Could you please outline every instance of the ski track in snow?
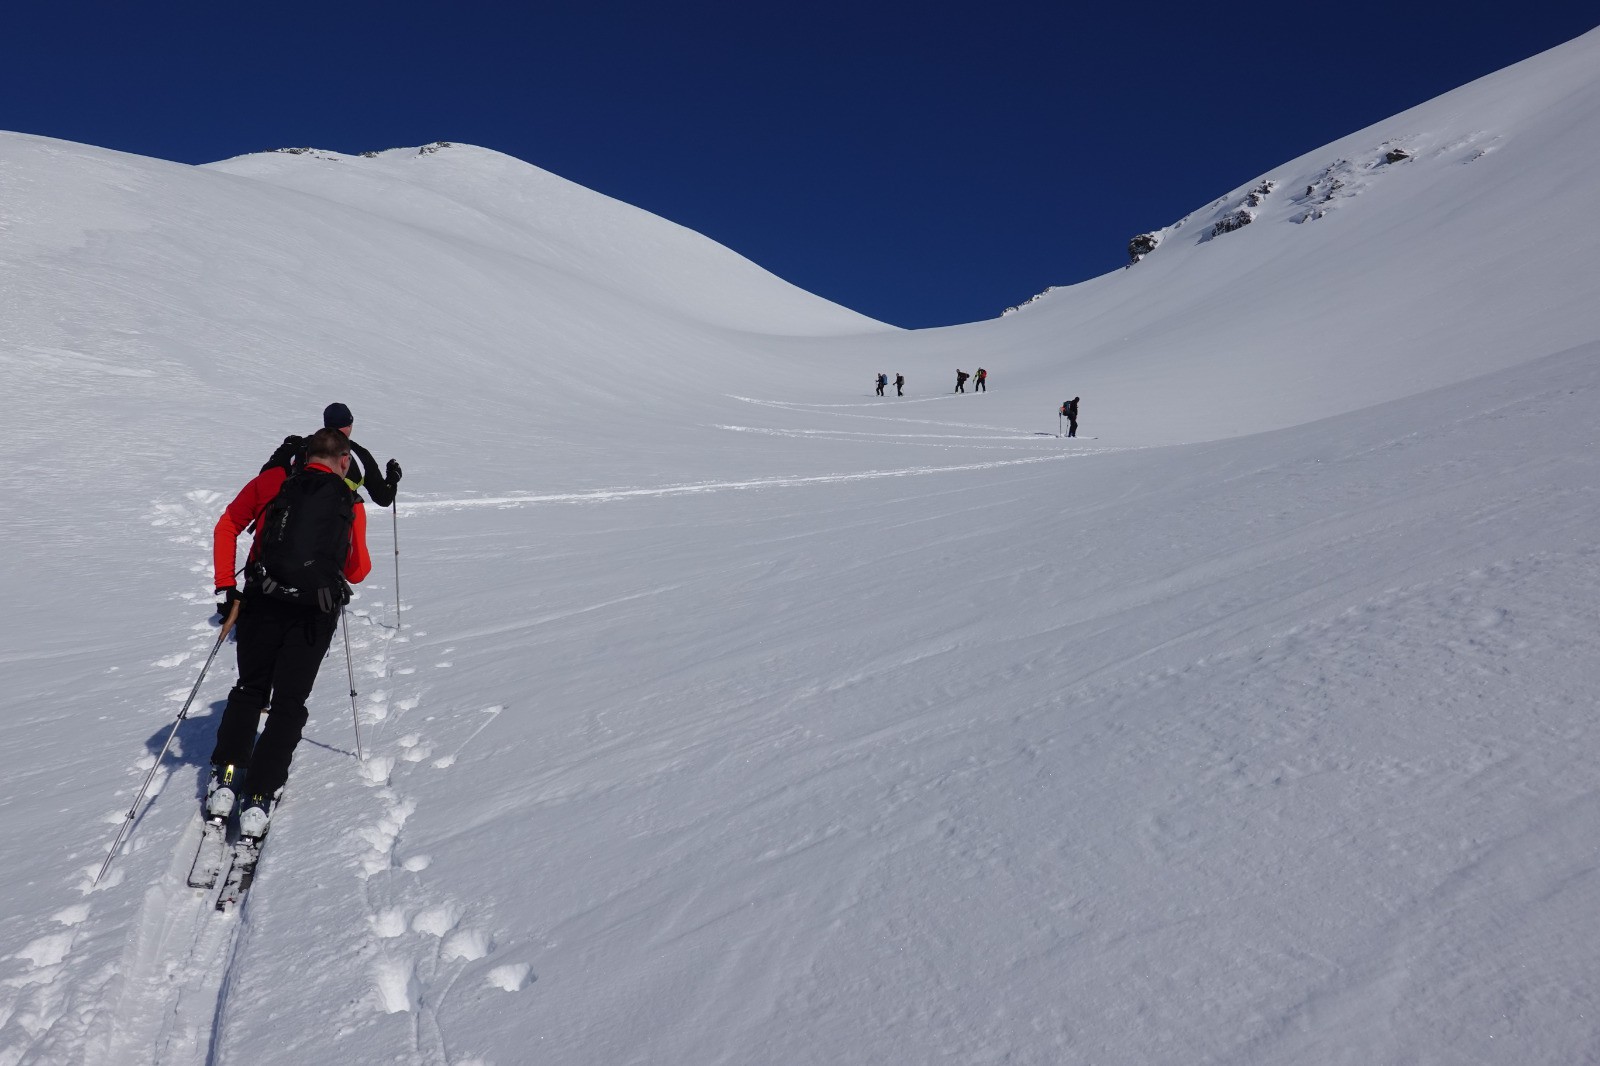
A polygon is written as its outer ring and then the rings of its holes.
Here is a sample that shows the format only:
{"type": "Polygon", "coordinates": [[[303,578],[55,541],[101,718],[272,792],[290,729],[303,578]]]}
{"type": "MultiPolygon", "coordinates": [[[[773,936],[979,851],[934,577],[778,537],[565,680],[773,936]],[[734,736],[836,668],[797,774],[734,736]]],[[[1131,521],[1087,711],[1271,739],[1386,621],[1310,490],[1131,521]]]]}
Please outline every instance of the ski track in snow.
{"type": "Polygon", "coordinates": [[[411,500],[406,503],[406,511],[452,510],[476,507],[512,507],[537,504],[599,502],[631,498],[681,496],[736,490],[795,487],[988,470],[1004,467],[1053,462],[1123,449],[1101,449],[1097,448],[1043,456],[936,467],[917,467],[810,476],[791,476],[672,485],[650,488],[599,489],[579,492],[534,494],[468,498],[411,500]]]}
{"type": "Polygon", "coordinates": [[[836,440],[857,443],[870,439],[903,445],[947,448],[957,444],[970,451],[1025,449],[1035,453],[1024,457],[935,466],[917,466],[812,475],[790,475],[641,487],[634,486],[567,492],[532,492],[470,498],[410,498],[406,504],[407,513],[484,507],[507,508],[543,504],[604,502],[645,497],[674,497],[733,491],[824,486],[875,480],[966,473],[1073,459],[1130,449],[1126,447],[1083,446],[1084,437],[1070,444],[1051,433],[1000,428],[990,425],[859,413],[853,409],[881,404],[810,405],[732,396],[737,401],[784,410],[807,410],[821,406],[852,409],[826,412],[832,416],[928,426],[969,432],[921,433],[802,429],[722,424],[711,427],[722,431],[814,441],[836,440]],[[1036,454],[1047,441],[1054,445],[1050,453],[1036,454]],[[1011,442],[1003,447],[993,444],[998,441],[1011,442]]]}

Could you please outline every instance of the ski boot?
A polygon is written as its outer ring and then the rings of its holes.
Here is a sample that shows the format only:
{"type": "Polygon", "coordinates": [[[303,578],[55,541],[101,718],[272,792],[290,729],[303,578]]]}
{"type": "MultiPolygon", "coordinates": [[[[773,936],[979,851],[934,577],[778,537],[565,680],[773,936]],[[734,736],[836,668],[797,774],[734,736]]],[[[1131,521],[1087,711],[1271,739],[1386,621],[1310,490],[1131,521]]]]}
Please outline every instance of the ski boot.
{"type": "Polygon", "coordinates": [[[206,817],[211,820],[225,821],[231,813],[235,803],[238,784],[238,772],[232,764],[221,767],[213,767],[208,785],[204,809],[206,817]]]}
{"type": "Polygon", "coordinates": [[[250,796],[241,809],[239,817],[239,830],[241,837],[258,841],[266,835],[273,801],[273,797],[257,793],[250,796]]]}

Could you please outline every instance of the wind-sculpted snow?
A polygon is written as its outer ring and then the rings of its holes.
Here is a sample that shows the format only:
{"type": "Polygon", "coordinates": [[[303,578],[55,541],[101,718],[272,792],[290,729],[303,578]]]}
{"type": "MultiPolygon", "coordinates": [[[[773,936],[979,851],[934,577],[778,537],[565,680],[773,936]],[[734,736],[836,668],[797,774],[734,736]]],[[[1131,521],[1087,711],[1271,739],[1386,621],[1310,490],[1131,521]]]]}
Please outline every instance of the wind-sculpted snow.
{"type": "Polygon", "coordinates": [[[1001,321],[915,334],[868,327],[709,251],[756,303],[701,290],[694,270],[643,291],[698,240],[476,150],[355,160],[288,155],[193,169],[29,137],[0,135],[0,372],[0,581],[8,605],[0,661],[0,1064],[667,1063],[1572,1063],[1595,1061],[1596,767],[1600,347],[1594,249],[1570,238],[1600,189],[1593,162],[1596,34],[1239,186],[1119,275],[1058,290],[1001,321]],[[323,668],[256,885],[233,915],[185,885],[216,716],[234,676],[230,649],[219,657],[163,763],[155,758],[213,643],[212,526],[275,446],[336,399],[354,408],[356,440],[405,466],[396,512],[368,506],[373,570],[323,668]],[[100,887],[90,885],[145,776],[152,787],[100,887]],[[550,229],[520,188],[582,209],[550,229]],[[1254,221],[1203,242],[1186,236],[1244,206],[1254,221]],[[954,370],[981,366],[992,391],[954,395],[954,370]],[[1059,438],[1061,401],[1082,396],[1080,437],[1059,438]],[[877,373],[906,375],[905,397],[873,395],[877,373]]]}

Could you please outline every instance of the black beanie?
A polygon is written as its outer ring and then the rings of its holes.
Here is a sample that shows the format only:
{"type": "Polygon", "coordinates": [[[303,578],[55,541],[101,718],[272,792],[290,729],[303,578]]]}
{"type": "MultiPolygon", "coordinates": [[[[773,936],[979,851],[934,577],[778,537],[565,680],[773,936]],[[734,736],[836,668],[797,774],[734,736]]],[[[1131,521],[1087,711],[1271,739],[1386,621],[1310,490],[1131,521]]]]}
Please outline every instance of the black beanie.
{"type": "Polygon", "coordinates": [[[344,403],[332,403],[325,408],[323,416],[324,428],[342,429],[353,425],[354,419],[350,410],[344,403]]]}

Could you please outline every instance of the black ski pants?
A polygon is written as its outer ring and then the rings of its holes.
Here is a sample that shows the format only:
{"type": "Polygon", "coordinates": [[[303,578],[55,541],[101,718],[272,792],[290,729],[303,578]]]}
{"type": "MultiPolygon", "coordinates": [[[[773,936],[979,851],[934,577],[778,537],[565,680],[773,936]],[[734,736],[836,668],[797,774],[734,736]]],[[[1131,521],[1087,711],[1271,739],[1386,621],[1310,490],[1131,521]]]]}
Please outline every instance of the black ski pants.
{"type": "Polygon", "coordinates": [[[339,615],[279,601],[258,593],[247,593],[236,625],[238,680],[228,697],[211,760],[214,766],[249,767],[243,794],[271,795],[285,784],[292,757],[309,716],[305,704],[338,624],[339,615]],[[267,723],[258,740],[256,733],[260,712],[270,706],[267,723]]]}

